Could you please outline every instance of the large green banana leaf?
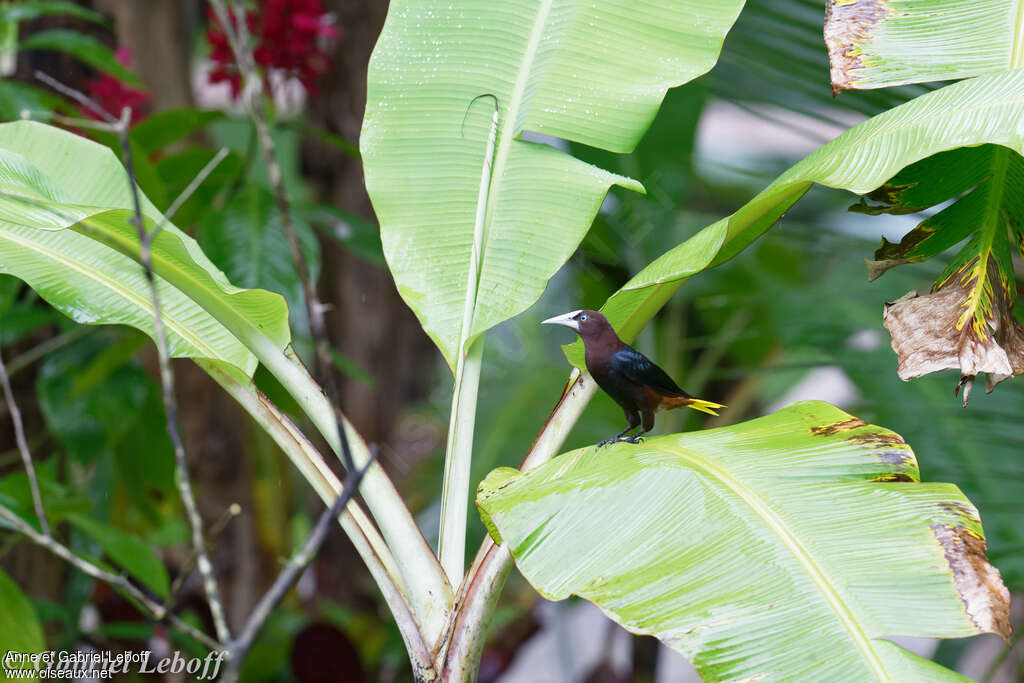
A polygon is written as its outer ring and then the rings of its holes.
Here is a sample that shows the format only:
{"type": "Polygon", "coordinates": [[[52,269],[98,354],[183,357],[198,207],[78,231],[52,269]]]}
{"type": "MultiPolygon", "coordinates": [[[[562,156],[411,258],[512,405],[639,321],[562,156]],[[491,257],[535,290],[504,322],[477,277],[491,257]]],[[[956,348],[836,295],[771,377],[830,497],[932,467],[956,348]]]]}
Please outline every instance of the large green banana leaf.
{"type": "MultiPolygon", "coordinates": [[[[1024,118],[1024,69],[1016,69],[960,82],[929,93],[861,123],[815,151],[776,179],[773,183],[735,213],[715,223],[655,260],[608,299],[601,309],[623,337],[631,340],[689,276],[728,260],[766,231],[815,183],[863,194],[878,188],[908,165],[946,150],[989,143],[1001,144],[1014,159],[1024,150],[1024,136],[1018,123],[1024,118]]],[[[947,302],[947,309],[977,299],[991,278],[973,279],[959,297],[947,302]]],[[[1015,338],[1008,340],[993,339],[990,334],[985,346],[972,349],[980,356],[993,354],[993,346],[1002,342],[1011,358],[1017,355],[1015,338]]],[[[958,339],[950,332],[944,341],[935,339],[934,343],[959,360],[958,339]]],[[[578,341],[567,348],[567,356],[574,365],[583,366],[582,345],[578,341]]],[[[980,359],[963,358],[971,367],[986,369],[980,359]]],[[[1005,173],[1004,183],[1020,181],[1014,173],[1005,173]]],[[[1009,185],[1005,192],[1020,192],[1016,185],[1009,185]]],[[[968,229],[978,229],[974,222],[968,229]]]]}
{"type": "Polygon", "coordinates": [[[708,70],[715,63],[724,37],[743,4],[742,0],[603,0],[581,3],[564,0],[466,0],[455,2],[397,0],[392,5],[369,66],[367,107],[360,142],[367,187],[379,218],[385,255],[400,292],[454,370],[467,346],[482,332],[525,309],[539,297],[547,282],[580,243],[611,184],[642,190],[640,184],[584,163],[549,146],[521,140],[524,130],[543,133],[618,152],[631,151],[654,117],[667,88],[685,82],[708,70]],[[491,170],[486,168],[492,115],[499,117],[491,170]]]}
{"type": "Polygon", "coordinates": [[[480,487],[476,501],[493,538],[509,547],[523,576],[546,597],[560,600],[574,593],[599,605],[610,617],[633,632],[654,635],[689,659],[705,680],[913,681],[958,679],[956,675],[889,642],[885,636],[963,637],[987,631],[1009,636],[1009,595],[997,571],[985,559],[985,542],[977,511],[953,484],[921,483],[914,454],[896,433],[865,423],[823,402],[803,402],[762,418],[724,428],[648,439],[640,445],[624,444],[572,451],[526,473],[504,467],[492,472],[480,487]]]}
{"type": "MultiPolygon", "coordinates": [[[[127,178],[120,162],[108,148],[63,130],[35,122],[21,121],[0,125],[0,273],[8,273],[27,281],[44,299],[79,323],[125,323],[153,335],[152,304],[143,273],[137,262],[128,256],[138,245],[136,230],[130,223],[132,201],[127,178]]],[[[225,361],[252,375],[257,361],[253,354],[208,311],[220,309],[262,333],[282,349],[291,339],[283,297],[263,290],[235,289],[192,239],[168,223],[151,246],[156,269],[189,280],[202,292],[202,302],[189,297],[163,278],[158,277],[158,287],[171,355],[225,361]]],[[[150,230],[161,218],[159,211],[143,195],[142,209],[150,230]]]]}
{"type": "Polygon", "coordinates": [[[824,33],[829,52],[833,90],[878,88],[903,84],[958,79],[1024,66],[1024,3],[1017,0],[828,0],[824,33]]]}

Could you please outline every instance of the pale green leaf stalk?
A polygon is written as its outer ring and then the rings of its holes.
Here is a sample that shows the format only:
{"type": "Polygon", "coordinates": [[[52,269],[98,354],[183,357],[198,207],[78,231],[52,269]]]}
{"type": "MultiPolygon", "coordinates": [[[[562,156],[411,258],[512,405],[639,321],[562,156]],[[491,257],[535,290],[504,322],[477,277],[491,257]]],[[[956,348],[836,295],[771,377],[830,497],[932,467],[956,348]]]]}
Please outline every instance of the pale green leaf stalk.
{"type": "Polygon", "coordinates": [[[467,273],[466,293],[460,337],[460,350],[456,369],[446,451],[439,538],[439,559],[451,585],[456,587],[462,580],[465,558],[465,538],[475,417],[484,343],[484,333],[470,339],[477,296],[483,248],[486,241],[486,218],[499,120],[499,108],[495,103],[480,176],[469,269],[467,273]]]}
{"type": "MultiPolygon", "coordinates": [[[[271,403],[257,391],[248,377],[227,364],[201,359],[196,362],[236,400],[279,446],[321,498],[326,505],[331,505],[341,492],[342,484],[301,431],[271,403]]],[[[411,607],[408,589],[392,553],[378,531],[356,501],[350,501],[342,512],[339,522],[375,580],[394,618],[415,666],[423,670],[433,668],[428,645],[411,607]]]]}
{"type": "Polygon", "coordinates": [[[470,487],[470,474],[476,410],[485,336],[481,334],[470,344],[468,352],[461,358],[456,373],[446,450],[440,521],[439,550],[439,559],[451,585],[458,586],[463,576],[465,559],[465,539],[470,487]]]}

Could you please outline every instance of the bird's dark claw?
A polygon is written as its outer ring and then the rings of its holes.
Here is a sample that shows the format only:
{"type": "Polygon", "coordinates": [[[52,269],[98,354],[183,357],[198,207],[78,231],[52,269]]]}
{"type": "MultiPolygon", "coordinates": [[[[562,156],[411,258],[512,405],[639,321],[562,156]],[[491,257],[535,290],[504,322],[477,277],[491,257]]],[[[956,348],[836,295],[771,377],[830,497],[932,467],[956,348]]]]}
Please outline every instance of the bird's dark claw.
{"type": "Polygon", "coordinates": [[[645,438],[640,435],[635,435],[629,437],[617,436],[602,441],[597,444],[596,447],[598,449],[606,445],[622,442],[627,443],[637,444],[641,443],[645,438]]]}

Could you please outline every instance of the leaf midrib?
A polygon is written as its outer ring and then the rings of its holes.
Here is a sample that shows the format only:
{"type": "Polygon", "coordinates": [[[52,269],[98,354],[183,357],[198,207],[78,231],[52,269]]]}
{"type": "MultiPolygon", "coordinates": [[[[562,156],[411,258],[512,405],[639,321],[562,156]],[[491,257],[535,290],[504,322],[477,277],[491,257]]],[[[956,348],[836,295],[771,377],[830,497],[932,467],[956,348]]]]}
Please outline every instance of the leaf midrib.
{"type": "Polygon", "coordinates": [[[808,551],[786,524],[759,495],[728,472],[713,463],[677,446],[667,443],[660,443],[659,448],[676,455],[690,464],[694,468],[707,474],[733,491],[750,509],[755,512],[790,552],[808,575],[851,636],[878,681],[892,681],[879,655],[872,645],[870,637],[864,632],[836,589],[808,551]]]}
{"type": "MultiPolygon", "coordinates": [[[[481,239],[478,248],[479,261],[477,265],[476,278],[472,292],[467,292],[467,305],[471,305],[475,319],[477,296],[489,239],[490,227],[493,222],[512,143],[519,135],[516,123],[518,119],[526,88],[550,11],[554,0],[541,0],[509,99],[504,121],[500,126],[494,161],[489,180],[490,184],[481,239]]],[[[470,332],[464,329],[461,333],[459,356],[460,364],[470,332]]],[[[469,326],[471,331],[475,322],[471,320],[469,326]]]]}
{"type": "Polygon", "coordinates": [[[1013,28],[1014,35],[1010,57],[1010,68],[1018,68],[1024,65],[1024,0],[1017,0],[1017,7],[1016,18],[1013,28]]]}
{"type": "Polygon", "coordinates": [[[988,272],[988,264],[991,256],[996,232],[1001,226],[1000,216],[1004,193],[1009,150],[1000,146],[994,153],[992,176],[983,182],[987,185],[988,194],[979,231],[978,256],[973,268],[973,285],[969,285],[972,273],[964,273],[960,278],[960,283],[970,286],[970,291],[963,304],[964,310],[956,324],[956,329],[964,335],[968,329],[973,329],[982,340],[987,336],[987,318],[983,303],[986,284],[990,286],[988,272]],[[979,323],[978,317],[979,307],[982,315],[979,323]]]}

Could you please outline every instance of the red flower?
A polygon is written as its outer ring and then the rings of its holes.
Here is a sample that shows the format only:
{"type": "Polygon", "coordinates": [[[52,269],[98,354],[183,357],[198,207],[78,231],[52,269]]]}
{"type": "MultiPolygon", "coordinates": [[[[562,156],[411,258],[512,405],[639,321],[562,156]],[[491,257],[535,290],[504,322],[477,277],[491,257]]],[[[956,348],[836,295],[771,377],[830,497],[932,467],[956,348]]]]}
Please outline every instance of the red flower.
{"type": "MultiPolygon", "coordinates": [[[[263,69],[264,85],[268,89],[267,73],[277,71],[299,80],[310,94],[317,94],[316,79],[328,69],[328,57],[322,46],[325,40],[339,37],[340,31],[328,21],[321,0],[261,0],[260,5],[261,11],[247,10],[246,22],[253,45],[254,60],[263,69]]],[[[207,30],[207,40],[211,47],[210,57],[214,65],[209,74],[210,81],[214,83],[228,81],[231,85],[232,95],[237,97],[241,87],[241,76],[223,28],[208,7],[207,14],[210,20],[207,30]]]]}
{"type": "MultiPolygon", "coordinates": [[[[142,108],[150,99],[148,94],[143,91],[135,89],[125,85],[119,80],[108,74],[102,73],[87,82],[86,93],[106,111],[116,117],[120,117],[122,109],[127,106],[132,109],[131,122],[133,124],[145,117],[148,113],[142,108]]],[[[133,58],[132,48],[128,46],[122,46],[115,53],[118,60],[125,67],[130,66],[133,58]]],[[[102,119],[99,115],[88,108],[83,108],[84,113],[91,118],[102,119]]]]}

